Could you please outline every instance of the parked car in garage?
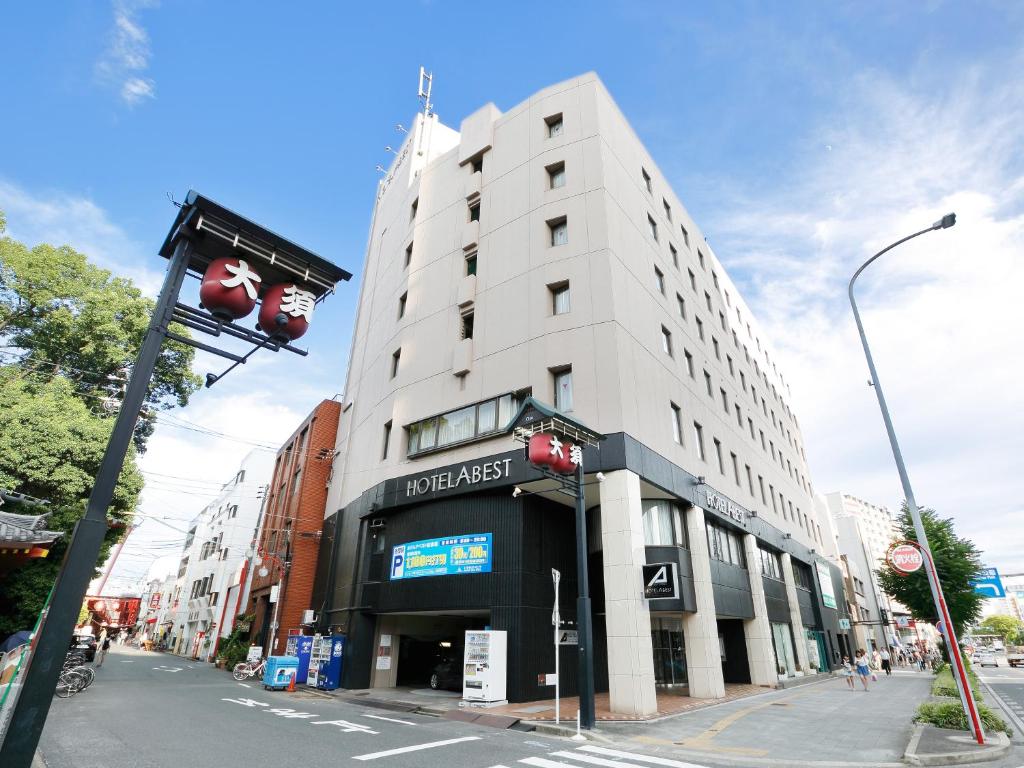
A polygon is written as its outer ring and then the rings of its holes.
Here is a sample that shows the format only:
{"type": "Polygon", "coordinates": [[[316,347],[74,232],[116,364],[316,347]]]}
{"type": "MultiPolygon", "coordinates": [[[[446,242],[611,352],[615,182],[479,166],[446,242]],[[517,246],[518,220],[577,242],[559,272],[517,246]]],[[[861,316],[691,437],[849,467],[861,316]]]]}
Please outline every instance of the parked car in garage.
{"type": "Polygon", "coordinates": [[[429,681],[430,687],[435,690],[444,689],[462,692],[463,684],[463,648],[454,648],[442,655],[439,661],[433,668],[429,681]]]}

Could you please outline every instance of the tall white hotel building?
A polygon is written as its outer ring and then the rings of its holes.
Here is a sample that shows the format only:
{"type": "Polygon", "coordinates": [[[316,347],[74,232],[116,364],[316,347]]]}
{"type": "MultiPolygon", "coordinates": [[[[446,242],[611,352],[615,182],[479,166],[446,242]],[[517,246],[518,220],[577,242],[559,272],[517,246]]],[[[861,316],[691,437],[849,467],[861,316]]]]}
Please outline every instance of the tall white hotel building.
{"type": "MultiPolygon", "coordinates": [[[[550,698],[553,689],[538,685],[538,674],[554,671],[551,568],[560,569],[562,617],[574,621],[576,558],[573,501],[557,493],[512,496],[542,486],[505,428],[526,395],[551,405],[606,436],[600,448],[585,454],[596,687],[609,693],[611,710],[636,717],[654,713],[659,688],[703,698],[722,697],[731,682],[774,687],[782,680],[826,671],[850,650],[841,578],[833,537],[822,532],[790,392],[762,332],[722,265],[597,76],[590,73],[546,88],[504,113],[490,103],[463,120],[458,132],[420,114],[377,190],[329,494],[314,603],[322,627],[346,634],[344,687],[428,685],[449,658],[460,655],[466,629],[507,630],[507,695],[512,702],[550,698]],[[396,553],[412,553],[462,535],[488,542],[485,567],[438,575],[394,567],[396,553]],[[679,599],[644,600],[641,565],[677,563],[679,599]]],[[[575,646],[561,647],[562,695],[575,693],[575,646]]]]}

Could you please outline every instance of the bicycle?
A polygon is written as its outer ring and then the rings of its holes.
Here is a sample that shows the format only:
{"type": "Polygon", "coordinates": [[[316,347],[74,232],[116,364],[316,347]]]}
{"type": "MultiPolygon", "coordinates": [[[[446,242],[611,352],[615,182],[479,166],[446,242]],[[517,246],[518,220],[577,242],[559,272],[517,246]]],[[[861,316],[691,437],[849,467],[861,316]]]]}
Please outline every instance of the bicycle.
{"type": "Polygon", "coordinates": [[[261,659],[257,662],[250,662],[246,661],[236,664],[232,671],[233,676],[235,680],[240,681],[262,674],[265,670],[266,666],[266,659],[261,659]]]}

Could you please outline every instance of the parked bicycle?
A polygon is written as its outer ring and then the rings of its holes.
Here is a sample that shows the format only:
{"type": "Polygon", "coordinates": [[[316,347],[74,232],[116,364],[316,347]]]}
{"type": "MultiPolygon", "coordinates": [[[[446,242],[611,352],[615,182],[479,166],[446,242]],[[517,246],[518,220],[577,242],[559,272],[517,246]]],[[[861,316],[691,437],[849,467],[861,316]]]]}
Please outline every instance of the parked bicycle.
{"type": "Polygon", "coordinates": [[[258,675],[262,675],[266,667],[266,659],[261,659],[256,662],[243,661],[235,665],[232,671],[233,676],[236,680],[241,681],[258,675]]]}
{"type": "Polygon", "coordinates": [[[83,654],[69,653],[66,657],[55,690],[55,695],[60,698],[66,698],[75,695],[89,686],[95,679],[95,670],[91,667],[85,665],[83,654]]]}

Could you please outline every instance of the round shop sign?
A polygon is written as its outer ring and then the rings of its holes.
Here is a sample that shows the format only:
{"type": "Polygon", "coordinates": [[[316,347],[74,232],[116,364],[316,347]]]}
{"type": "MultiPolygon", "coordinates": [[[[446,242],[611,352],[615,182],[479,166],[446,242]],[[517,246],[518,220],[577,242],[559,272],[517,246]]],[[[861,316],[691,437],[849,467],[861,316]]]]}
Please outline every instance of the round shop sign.
{"type": "Polygon", "coordinates": [[[920,569],[924,563],[924,557],[920,550],[914,545],[907,543],[904,543],[892,546],[887,555],[887,559],[894,569],[903,574],[910,574],[920,569]]]}

